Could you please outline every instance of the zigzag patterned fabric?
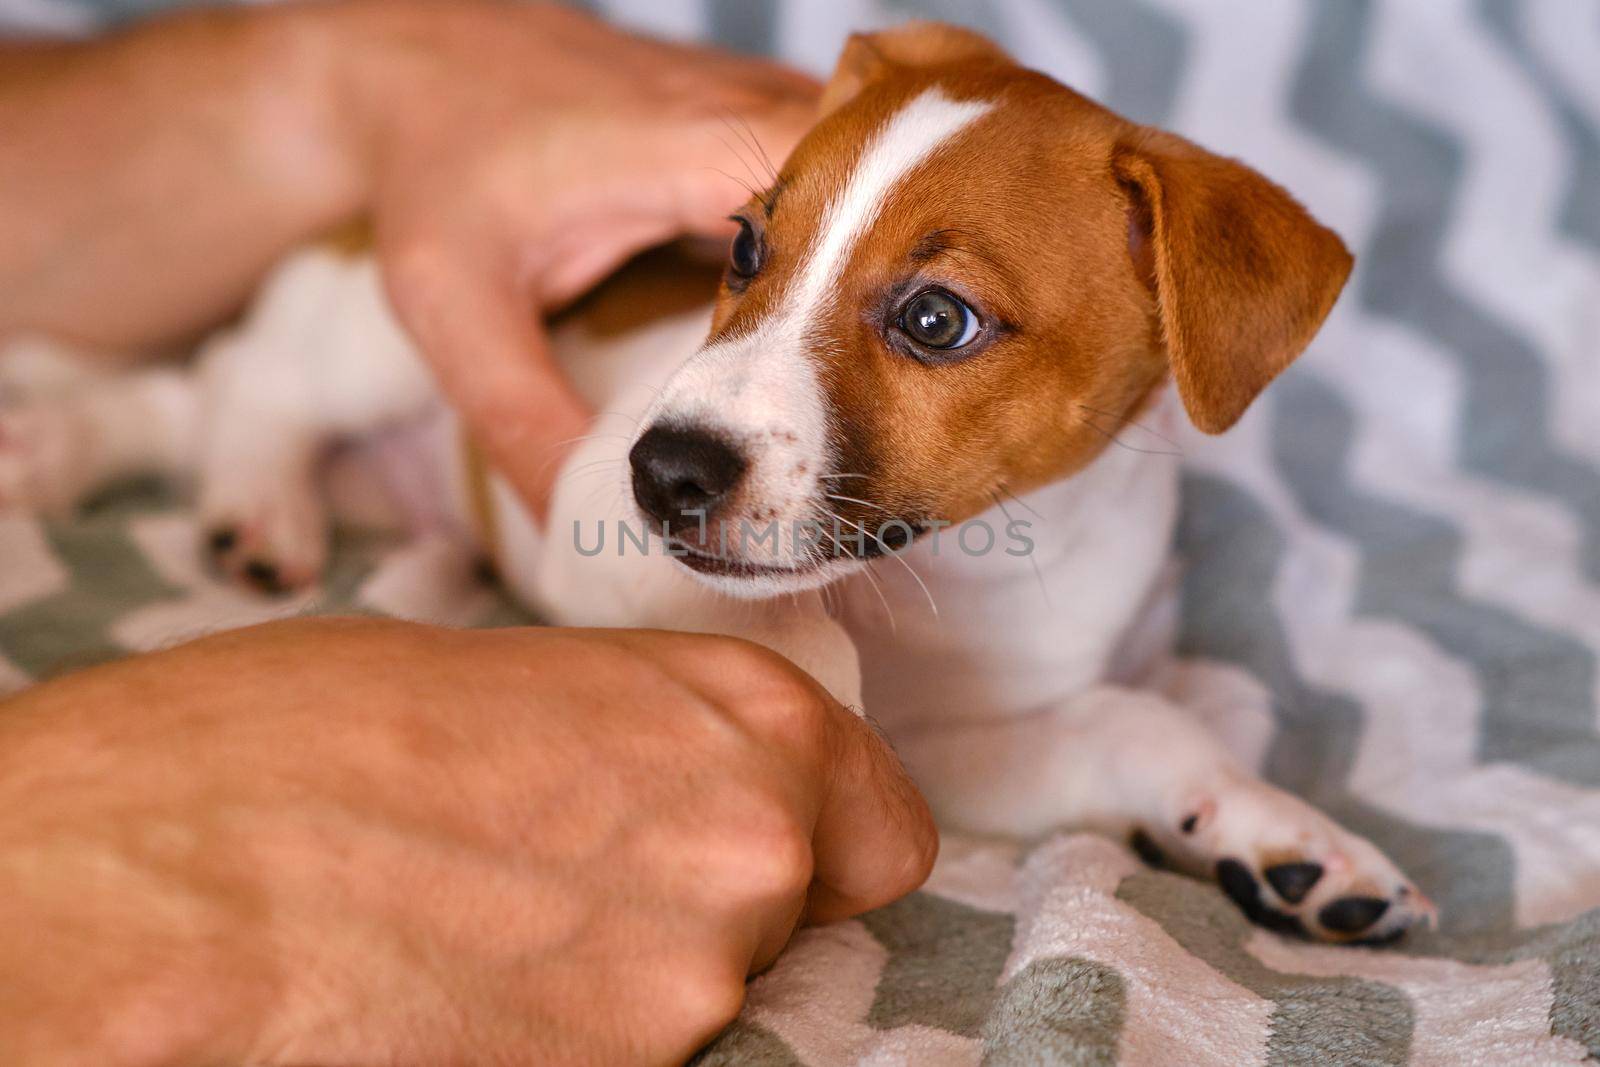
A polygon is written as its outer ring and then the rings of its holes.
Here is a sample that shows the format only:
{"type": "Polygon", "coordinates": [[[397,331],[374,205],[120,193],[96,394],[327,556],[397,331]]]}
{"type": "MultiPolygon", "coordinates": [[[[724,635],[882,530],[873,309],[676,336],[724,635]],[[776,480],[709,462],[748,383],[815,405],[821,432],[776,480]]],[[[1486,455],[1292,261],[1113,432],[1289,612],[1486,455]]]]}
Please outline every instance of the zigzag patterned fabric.
{"type": "MultiPolygon", "coordinates": [[[[1590,0],[904,0],[620,0],[591,7],[658,33],[707,36],[826,70],[844,32],[914,16],[963,21],[995,36],[1025,60],[1140,120],[1161,123],[1254,165],[1293,191],[1358,252],[1357,275],[1312,350],[1226,438],[1181,437],[1188,465],[1178,567],[1139,675],[1196,710],[1271,779],[1306,796],[1389,852],[1442,907],[1442,928],[1384,950],[1317,947],[1251,928],[1215,887],[1146,868],[1119,844],[1079,834],[1030,846],[951,840],[927,889],[860,920],[807,931],[751,989],[744,1016],[701,1056],[704,1064],[1399,1064],[1558,1064],[1600,1058],[1600,347],[1600,4],[1590,0]]],[[[0,518],[0,685],[286,611],[362,609],[471,624],[515,619],[489,592],[443,570],[428,550],[345,542],[323,591],[272,606],[217,585],[194,562],[190,515],[137,492],[106,502],[72,525],[0,518]]],[[[152,6],[129,0],[0,0],[0,23],[71,31],[152,6]]]]}

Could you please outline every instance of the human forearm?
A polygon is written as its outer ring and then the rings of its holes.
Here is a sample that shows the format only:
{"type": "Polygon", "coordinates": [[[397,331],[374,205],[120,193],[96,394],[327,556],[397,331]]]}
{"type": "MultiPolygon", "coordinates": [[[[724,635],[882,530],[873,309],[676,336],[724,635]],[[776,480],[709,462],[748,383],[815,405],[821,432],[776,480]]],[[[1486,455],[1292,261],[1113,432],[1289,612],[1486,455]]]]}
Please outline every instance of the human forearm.
{"type": "Polygon", "coordinates": [[[280,11],[216,11],[185,14],[92,42],[0,45],[0,293],[0,335],[25,330],[46,331],[114,347],[152,345],[191,333],[232,310],[271,261],[289,246],[359,207],[362,180],[332,87],[331,43],[311,8],[280,11]]]}
{"type": "Polygon", "coordinates": [[[171,796],[185,784],[175,768],[141,758],[143,730],[132,723],[115,724],[104,712],[139,708],[142,694],[107,686],[104,674],[90,672],[0,701],[0,1062],[49,1066],[143,1067],[236,1060],[253,1020],[276,1005],[278,982],[259,945],[237,935],[241,922],[256,904],[249,892],[238,892],[244,867],[217,856],[202,866],[199,850],[215,850],[217,834],[203,823],[184,826],[172,818],[171,796]]]}

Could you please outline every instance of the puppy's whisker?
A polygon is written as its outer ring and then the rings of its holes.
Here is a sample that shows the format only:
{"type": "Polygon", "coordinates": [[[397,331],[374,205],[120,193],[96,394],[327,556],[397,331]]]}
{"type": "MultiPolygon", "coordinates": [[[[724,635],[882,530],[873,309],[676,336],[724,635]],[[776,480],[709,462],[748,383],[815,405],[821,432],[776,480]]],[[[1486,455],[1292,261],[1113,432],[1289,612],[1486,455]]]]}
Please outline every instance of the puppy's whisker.
{"type": "Polygon", "coordinates": [[[1100,427],[1093,422],[1081,416],[1076,416],[1078,422],[1097,433],[1111,443],[1133,452],[1147,455],[1182,456],[1182,451],[1143,448],[1120,440],[1118,436],[1100,427]]]}
{"type": "Polygon", "coordinates": [[[886,612],[892,633],[898,633],[897,620],[891,605],[882,588],[879,580],[870,567],[863,569],[862,572],[886,612]]]}
{"type": "Polygon", "coordinates": [[[817,476],[819,480],[845,479],[854,478],[867,479],[868,475],[856,473],[837,473],[835,474],[825,474],[817,476]]]}
{"type": "MultiPolygon", "coordinates": [[[[1078,407],[1094,414],[1109,418],[1120,423],[1125,427],[1130,426],[1154,437],[1171,446],[1171,451],[1144,449],[1129,445],[1125,442],[1116,441],[1125,447],[1150,454],[1183,455],[1182,446],[1171,438],[1126,416],[1120,416],[1079,403],[1078,407]]],[[[1099,431],[1099,427],[1080,418],[1082,422],[1099,431]]]]}
{"type": "Polygon", "coordinates": [[[759,199],[761,195],[752,184],[745,179],[736,176],[720,168],[712,166],[705,166],[700,169],[714,172],[726,178],[747,191],[749,195],[759,199]]]}
{"type": "Polygon", "coordinates": [[[1007,486],[1003,485],[998,486],[998,490],[1014,502],[1037,518],[1042,524],[1048,521],[1039,511],[1022,499],[1017,497],[1007,486]]]}
{"type": "MultiPolygon", "coordinates": [[[[550,444],[544,448],[545,457],[538,470],[538,474],[541,478],[552,465],[560,463],[567,457],[566,449],[570,446],[591,440],[607,438],[627,441],[629,437],[623,434],[594,432],[570,438],[550,444]]],[[[557,484],[566,476],[557,479],[557,484]]]]}
{"type": "Polygon", "coordinates": [[[836,616],[838,612],[837,593],[832,583],[820,586],[824,611],[831,616],[836,616]]]}
{"type": "Polygon", "coordinates": [[[555,485],[560,486],[570,479],[580,475],[588,475],[605,473],[604,467],[617,467],[622,463],[620,459],[608,457],[604,459],[592,461],[563,472],[556,480],[555,485]]]}
{"type": "Polygon", "coordinates": [[[916,583],[927,600],[933,615],[937,618],[940,617],[940,610],[930,590],[922,578],[902,556],[897,553],[889,552],[890,556],[903,567],[916,583]]]}
{"type": "MultiPolygon", "coordinates": [[[[822,594],[825,609],[831,615],[837,616],[838,612],[835,604],[831,597],[833,583],[831,582],[822,586],[820,590],[822,594]]],[[[837,554],[841,556],[848,555],[839,537],[835,534],[829,533],[829,537],[837,554]]]]}
{"type": "MultiPolygon", "coordinates": [[[[748,171],[752,183],[759,184],[761,180],[756,168],[747,155],[748,147],[744,140],[743,136],[727,115],[721,115],[720,120],[739,142],[737,146],[731,143],[724,137],[717,135],[718,139],[740,163],[748,171]]],[[[751,194],[760,199],[759,191],[751,194]]]]}
{"type": "MultiPolygon", "coordinates": [[[[1053,611],[1053,604],[1046,584],[1034,553],[1031,549],[1026,554],[1035,576],[1043,598],[1047,608],[1053,611]]],[[[1009,526],[1015,521],[998,492],[991,491],[991,496],[1005,517],[1009,526]]]]}
{"type": "MultiPolygon", "coordinates": [[[[584,507],[586,511],[596,506],[596,500],[612,486],[602,483],[592,489],[584,503],[584,507]]],[[[613,494],[611,501],[606,507],[604,519],[608,522],[615,507],[616,501],[621,496],[620,492],[613,494]]]]}
{"type": "Polygon", "coordinates": [[[892,514],[886,508],[868,501],[857,498],[831,493],[825,493],[824,496],[828,499],[841,502],[852,503],[875,509],[886,514],[892,514]]]}
{"type": "Polygon", "coordinates": [[[745,118],[729,109],[733,117],[745,132],[749,143],[758,154],[768,173],[772,183],[777,183],[779,176],[778,170],[753,129],[745,118]]]}
{"type": "Polygon", "coordinates": [[[600,433],[596,432],[577,436],[553,443],[550,447],[557,448],[593,440],[609,439],[618,440],[629,440],[628,435],[617,433],[600,433]]]}
{"type": "Polygon", "coordinates": [[[1156,430],[1127,416],[1104,411],[1079,402],[1078,407],[1096,414],[1111,418],[1124,424],[1133,426],[1160,439],[1176,448],[1182,447],[1178,442],[1156,430]]]}
{"type": "Polygon", "coordinates": [[[863,537],[867,537],[885,548],[887,555],[901,564],[920,588],[929,603],[931,611],[936,618],[940,616],[939,608],[928,587],[921,577],[901,555],[884,545],[882,539],[871,534],[862,526],[849,520],[827,508],[822,509],[836,521],[841,522],[856,529],[863,537]]]}
{"type": "Polygon", "coordinates": [[[631,424],[633,428],[637,429],[642,421],[642,414],[634,414],[613,409],[604,409],[596,412],[597,418],[604,417],[613,417],[622,419],[631,424]]]}
{"type": "Polygon", "coordinates": [[[731,143],[723,135],[717,134],[718,139],[745,168],[750,175],[752,182],[760,184],[762,179],[747,153],[749,150],[742,134],[730,119],[731,112],[718,116],[723,125],[739,142],[737,146],[731,143]]]}
{"type": "MultiPolygon", "coordinates": [[[[749,182],[738,180],[749,192],[751,196],[766,205],[767,201],[759,187],[761,179],[754,166],[746,157],[745,153],[720,135],[716,137],[739,162],[746,170],[750,176],[749,182]]],[[[733,177],[723,172],[727,177],[733,177]]],[[[723,123],[728,124],[725,118],[723,123]]]]}
{"type": "Polygon", "coordinates": [[[566,472],[563,477],[574,473],[608,465],[619,466],[625,461],[620,457],[611,457],[607,456],[580,464],[566,472]]]}
{"type": "Polygon", "coordinates": [[[731,108],[725,108],[724,122],[746,146],[752,150],[767,170],[770,182],[776,183],[778,176],[775,167],[747,121],[731,108]]]}
{"type": "Polygon", "coordinates": [[[629,496],[619,488],[617,492],[613,494],[612,500],[607,509],[606,516],[608,521],[612,520],[620,507],[625,507],[629,496]]]}
{"type": "MultiPolygon", "coordinates": [[[[600,483],[593,488],[584,504],[585,511],[589,511],[604,504],[604,509],[602,513],[602,524],[611,522],[616,512],[618,502],[623,498],[624,494],[606,483],[600,483]]],[[[616,533],[620,536],[620,530],[616,533]]]]}

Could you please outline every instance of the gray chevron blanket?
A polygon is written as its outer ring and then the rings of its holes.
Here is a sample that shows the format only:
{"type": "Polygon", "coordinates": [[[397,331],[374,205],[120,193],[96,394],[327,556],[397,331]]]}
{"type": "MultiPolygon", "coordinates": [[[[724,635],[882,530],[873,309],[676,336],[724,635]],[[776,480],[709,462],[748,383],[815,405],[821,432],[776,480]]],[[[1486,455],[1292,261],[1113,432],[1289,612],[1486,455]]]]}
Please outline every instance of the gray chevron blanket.
{"type": "MultiPolygon", "coordinates": [[[[1030,847],[1002,841],[950,840],[926,889],[861,920],[805,931],[770,971],[752,982],[744,1015],[701,1055],[703,1064],[1483,1064],[1558,1064],[1600,1057],[1600,292],[1600,2],[1577,0],[612,0],[591,5],[658,33],[708,36],[826,70],[845,31],[916,15],[967,22],[996,36],[1024,60],[1142,120],[1162,123],[1253,164],[1289,187],[1358,251],[1357,274],[1314,348],[1225,439],[1181,438],[1189,467],[1171,590],[1150,621],[1143,680],[1191,706],[1271,779],[1304,794],[1387,850],[1442,907],[1442,927],[1386,950],[1318,948],[1252,928],[1213,886],[1147,869],[1118,843],[1070,834],[1030,847]]],[[[17,687],[33,677],[283,611],[359,609],[467,623],[511,622],[513,610],[421,549],[347,541],[323,590],[302,601],[270,605],[215,584],[193,561],[189,514],[145,492],[112,498],[69,525],[0,518],[0,684],[17,687]]],[[[146,0],[0,0],[0,23],[72,30],[151,6],[146,0]]]]}

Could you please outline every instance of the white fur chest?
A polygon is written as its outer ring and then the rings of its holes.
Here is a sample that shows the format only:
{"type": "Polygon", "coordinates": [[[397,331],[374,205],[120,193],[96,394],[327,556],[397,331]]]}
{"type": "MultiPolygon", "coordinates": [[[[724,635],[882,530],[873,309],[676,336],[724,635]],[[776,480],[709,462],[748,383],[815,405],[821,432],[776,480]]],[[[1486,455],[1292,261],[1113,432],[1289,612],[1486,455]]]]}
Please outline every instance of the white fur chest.
{"type": "Polygon", "coordinates": [[[993,549],[976,552],[988,539],[980,528],[967,537],[965,550],[954,529],[921,539],[899,559],[879,559],[871,578],[855,576],[844,583],[842,617],[861,654],[865,705],[893,736],[921,728],[1025,714],[1103,681],[1115,647],[1142,604],[1168,550],[1177,506],[1177,464],[1173,458],[1113,446],[1078,476],[1006,502],[973,520],[997,531],[993,549]],[[1004,535],[1008,523],[1024,524],[1033,549],[1026,556],[1007,553],[1025,547],[1004,535]]]}

